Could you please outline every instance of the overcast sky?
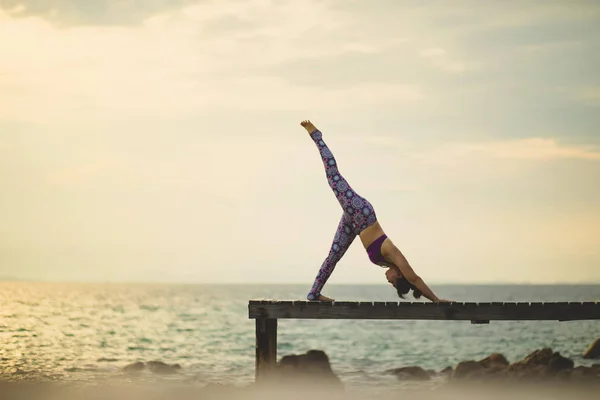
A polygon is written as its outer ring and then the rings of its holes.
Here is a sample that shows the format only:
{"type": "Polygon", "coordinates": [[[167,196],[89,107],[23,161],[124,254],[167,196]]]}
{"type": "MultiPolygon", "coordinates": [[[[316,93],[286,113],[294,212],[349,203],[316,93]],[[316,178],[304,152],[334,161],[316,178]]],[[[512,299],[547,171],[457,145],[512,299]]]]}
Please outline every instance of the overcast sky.
{"type": "MultiPolygon", "coordinates": [[[[373,203],[382,226],[426,282],[531,282],[535,283],[600,282],[600,2],[590,1],[474,1],[318,0],[24,1],[2,0],[0,10],[0,276],[42,280],[145,281],[227,283],[305,283],[309,289],[330,245],[342,211],[328,186],[316,147],[298,123],[309,118],[321,129],[345,176],[356,191],[373,203]]],[[[329,283],[385,283],[384,270],[370,263],[358,239],[337,267],[329,283]]]]}

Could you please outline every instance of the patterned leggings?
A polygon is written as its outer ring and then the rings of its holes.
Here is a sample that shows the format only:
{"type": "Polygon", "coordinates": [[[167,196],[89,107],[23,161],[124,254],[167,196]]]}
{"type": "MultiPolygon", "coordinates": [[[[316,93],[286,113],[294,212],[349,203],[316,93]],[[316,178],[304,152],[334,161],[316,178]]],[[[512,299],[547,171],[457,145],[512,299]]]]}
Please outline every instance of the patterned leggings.
{"type": "Polygon", "coordinates": [[[358,234],[377,221],[373,206],[369,202],[354,191],[339,171],[334,156],[322,139],[322,133],[317,130],[310,135],[318,147],[325,169],[328,182],[343,210],[343,214],[337,228],[329,254],[321,266],[311,290],[307,296],[307,300],[317,300],[323,287],[333,271],[336,265],[343,256],[358,234]]]}

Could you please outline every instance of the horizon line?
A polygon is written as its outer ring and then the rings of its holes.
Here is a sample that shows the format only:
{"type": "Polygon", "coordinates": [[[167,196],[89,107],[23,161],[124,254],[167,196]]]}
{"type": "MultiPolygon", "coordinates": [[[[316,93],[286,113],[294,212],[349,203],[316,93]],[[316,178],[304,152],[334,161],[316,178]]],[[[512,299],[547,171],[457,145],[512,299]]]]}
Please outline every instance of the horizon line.
{"type": "MultiPolygon", "coordinates": [[[[111,280],[56,280],[27,278],[7,277],[0,277],[0,283],[48,283],[71,284],[118,284],[161,285],[183,285],[190,286],[194,285],[205,286],[239,286],[243,285],[252,286],[301,286],[307,284],[298,282],[294,283],[290,282],[232,282],[228,283],[222,282],[203,282],[173,281],[111,280]]],[[[584,282],[492,282],[485,281],[477,282],[432,282],[428,284],[435,286],[596,286],[600,285],[600,281],[584,282]]],[[[332,283],[328,284],[329,287],[342,286],[379,286],[386,287],[390,284],[384,283],[332,283]]]]}

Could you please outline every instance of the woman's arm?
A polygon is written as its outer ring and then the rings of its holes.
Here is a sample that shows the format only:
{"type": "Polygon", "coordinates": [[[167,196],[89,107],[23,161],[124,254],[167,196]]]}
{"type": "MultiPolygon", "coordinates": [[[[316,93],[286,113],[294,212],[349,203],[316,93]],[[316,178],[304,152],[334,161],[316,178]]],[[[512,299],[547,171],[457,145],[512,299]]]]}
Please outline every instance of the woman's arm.
{"type": "Polygon", "coordinates": [[[390,243],[389,248],[383,249],[381,251],[385,252],[384,257],[389,258],[395,266],[397,266],[400,272],[404,278],[422,292],[423,296],[433,302],[439,302],[443,301],[438,298],[422,279],[421,277],[416,274],[402,253],[396,246],[390,243]]]}
{"type": "Polygon", "coordinates": [[[431,301],[436,303],[444,300],[439,299],[427,285],[420,277],[415,275],[415,278],[412,280],[405,278],[418,289],[420,290],[423,296],[427,298],[431,301]]]}

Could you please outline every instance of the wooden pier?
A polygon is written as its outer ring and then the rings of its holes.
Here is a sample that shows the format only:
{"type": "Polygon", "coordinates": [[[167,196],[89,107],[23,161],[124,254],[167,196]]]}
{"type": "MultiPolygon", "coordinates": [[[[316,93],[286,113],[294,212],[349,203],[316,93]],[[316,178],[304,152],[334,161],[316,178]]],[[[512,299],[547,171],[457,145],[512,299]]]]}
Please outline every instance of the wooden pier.
{"type": "Polygon", "coordinates": [[[440,320],[469,321],[475,324],[489,323],[491,321],[555,321],[600,320],[600,302],[508,303],[461,303],[389,302],[323,302],[260,300],[251,300],[248,306],[250,319],[256,319],[256,381],[262,380],[277,363],[277,319],[362,319],[395,320],[440,320]]]}

